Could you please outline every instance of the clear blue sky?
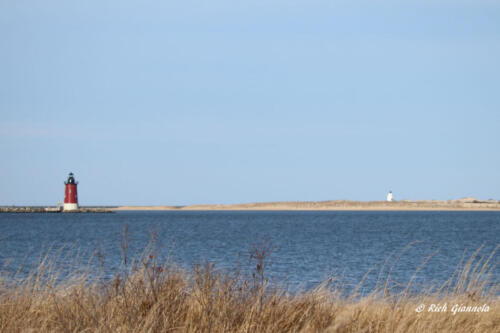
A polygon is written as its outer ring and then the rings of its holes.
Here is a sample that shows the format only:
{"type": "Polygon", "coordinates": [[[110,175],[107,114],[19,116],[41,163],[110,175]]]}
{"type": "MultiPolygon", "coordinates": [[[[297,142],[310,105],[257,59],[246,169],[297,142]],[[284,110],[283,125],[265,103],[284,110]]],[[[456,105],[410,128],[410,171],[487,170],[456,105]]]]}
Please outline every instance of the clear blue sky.
{"type": "Polygon", "coordinates": [[[63,199],[63,182],[71,170],[79,182],[80,204],[87,205],[228,203],[285,200],[383,200],[388,190],[393,190],[396,199],[448,199],[466,196],[500,199],[500,1],[319,1],[315,0],[239,1],[136,1],[0,0],[0,205],[53,204],[63,199]]]}

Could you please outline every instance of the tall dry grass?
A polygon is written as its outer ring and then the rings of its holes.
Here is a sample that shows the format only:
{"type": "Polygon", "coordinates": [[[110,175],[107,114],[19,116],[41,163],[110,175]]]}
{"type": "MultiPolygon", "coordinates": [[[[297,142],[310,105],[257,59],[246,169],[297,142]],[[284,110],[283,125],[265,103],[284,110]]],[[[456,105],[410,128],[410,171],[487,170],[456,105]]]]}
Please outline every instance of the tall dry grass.
{"type": "Polygon", "coordinates": [[[265,275],[266,259],[272,250],[268,243],[254,244],[251,255],[253,273],[246,279],[239,269],[229,272],[216,270],[212,264],[199,265],[188,273],[167,261],[161,263],[153,249],[149,248],[141,257],[130,263],[127,258],[127,241],[122,243],[124,267],[113,279],[96,279],[84,271],[75,270],[73,275],[61,277],[61,271],[47,258],[43,259],[38,269],[27,278],[19,279],[6,276],[0,278],[0,332],[500,332],[500,321],[498,281],[493,280],[495,267],[494,252],[488,256],[480,256],[479,250],[461,264],[448,281],[438,288],[429,288],[418,293],[411,291],[412,279],[405,288],[395,293],[390,287],[390,271],[384,283],[367,295],[354,291],[347,295],[325,283],[313,290],[290,294],[282,288],[271,287],[265,275]],[[479,312],[452,312],[455,305],[480,306],[486,304],[489,311],[479,312]],[[446,306],[446,312],[428,312],[430,304],[446,306]],[[421,304],[426,304],[422,312],[416,311],[421,304]]]}

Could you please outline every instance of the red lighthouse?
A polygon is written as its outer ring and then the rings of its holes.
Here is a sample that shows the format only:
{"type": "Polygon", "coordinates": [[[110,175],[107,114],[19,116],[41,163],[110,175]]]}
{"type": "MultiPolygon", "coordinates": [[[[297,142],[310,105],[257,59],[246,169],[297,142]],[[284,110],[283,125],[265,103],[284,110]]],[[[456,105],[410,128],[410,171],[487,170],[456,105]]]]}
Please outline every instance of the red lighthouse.
{"type": "Polygon", "coordinates": [[[65,183],[65,194],[63,210],[68,211],[77,210],[78,208],[77,183],[74,178],[73,173],[69,173],[68,179],[65,183]]]}

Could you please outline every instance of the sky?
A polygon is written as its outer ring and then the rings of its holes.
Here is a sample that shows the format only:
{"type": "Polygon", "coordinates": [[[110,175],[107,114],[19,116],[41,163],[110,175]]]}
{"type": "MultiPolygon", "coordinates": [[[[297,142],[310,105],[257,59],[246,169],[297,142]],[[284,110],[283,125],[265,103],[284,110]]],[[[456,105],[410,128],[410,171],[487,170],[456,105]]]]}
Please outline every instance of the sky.
{"type": "Polygon", "coordinates": [[[219,0],[204,1],[58,0],[0,0],[0,205],[54,205],[64,199],[64,181],[71,170],[79,182],[80,205],[176,205],[273,201],[360,200],[383,200],[390,189],[397,200],[452,199],[469,196],[500,201],[500,1],[421,1],[219,0]]]}

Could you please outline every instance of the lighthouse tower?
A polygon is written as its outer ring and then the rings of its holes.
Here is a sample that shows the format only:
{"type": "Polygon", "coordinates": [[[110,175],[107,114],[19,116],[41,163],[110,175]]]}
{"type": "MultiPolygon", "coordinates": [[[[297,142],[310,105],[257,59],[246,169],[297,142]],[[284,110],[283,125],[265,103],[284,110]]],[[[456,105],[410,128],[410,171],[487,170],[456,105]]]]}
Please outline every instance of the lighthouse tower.
{"type": "Polygon", "coordinates": [[[74,178],[73,173],[69,173],[67,181],[65,183],[65,195],[64,202],[63,211],[73,211],[78,209],[77,183],[74,178]]]}
{"type": "Polygon", "coordinates": [[[389,202],[392,202],[393,200],[393,195],[392,191],[388,191],[390,192],[387,194],[387,199],[385,199],[389,202]]]}

